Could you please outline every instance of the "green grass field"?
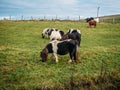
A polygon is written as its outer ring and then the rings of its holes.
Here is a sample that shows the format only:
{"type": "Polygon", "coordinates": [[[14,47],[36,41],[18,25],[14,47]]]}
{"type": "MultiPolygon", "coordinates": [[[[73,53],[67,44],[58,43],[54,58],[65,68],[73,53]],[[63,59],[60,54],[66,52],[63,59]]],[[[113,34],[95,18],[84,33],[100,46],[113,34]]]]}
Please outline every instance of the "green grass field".
{"type": "Polygon", "coordinates": [[[96,28],[87,28],[87,24],[83,22],[57,21],[0,21],[0,90],[118,90],[120,87],[120,24],[103,23],[99,23],[96,28]],[[80,46],[79,49],[79,56],[80,62],[78,63],[68,63],[69,59],[69,55],[62,56],[58,56],[59,58],[59,62],[55,64],[55,61],[51,60],[51,55],[49,54],[48,60],[45,62],[41,62],[40,59],[40,52],[46,45],[50,40],[46,38],[47,39],[41,39],[41,34],[43,29],[48,27],[57,28],[66,31],[71,28],[76,29],[80,29],[82,34],[81,48],[80,46]]]}

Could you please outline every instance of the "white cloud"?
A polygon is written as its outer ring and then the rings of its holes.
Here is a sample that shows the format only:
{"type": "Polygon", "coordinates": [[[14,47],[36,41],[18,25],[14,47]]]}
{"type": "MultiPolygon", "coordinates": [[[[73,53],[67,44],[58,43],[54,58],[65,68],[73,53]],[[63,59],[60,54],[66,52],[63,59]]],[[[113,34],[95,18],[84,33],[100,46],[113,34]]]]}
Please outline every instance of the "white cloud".
{"type": "Polygon", "coordinates": [[[10,15],[21,15],[19,16],[24,15],[25,16],[29,15],[30,16],[34,14],[35,15],[47,15],[47,16],[51,15],[55,16],[53,15],[64,16],[73,16],[77,15],[86,16],[96,16],[97,8],[99,5],[100,9],[100,14],[98,15],[104,15],[111,14],[120,13],[120,0],[115,1],[113,0],[91,0],[93,1],[89,0],[0,0],[0,7],[3,7],[1,8],[0,9],[0,16],[5,15],[3,16],[10,15]]]}
{"type": "Polygon", "coordinates": [[[78,0],[54,0],[57,2],[62,4],[71,5],[76,4],[78,0]]]}

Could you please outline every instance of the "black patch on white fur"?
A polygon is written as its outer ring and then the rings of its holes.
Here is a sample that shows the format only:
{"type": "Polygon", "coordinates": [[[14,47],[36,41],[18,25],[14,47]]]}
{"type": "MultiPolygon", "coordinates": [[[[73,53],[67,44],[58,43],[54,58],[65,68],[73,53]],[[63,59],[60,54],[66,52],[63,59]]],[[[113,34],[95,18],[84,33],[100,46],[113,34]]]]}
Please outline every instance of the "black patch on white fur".
{"type": "Polygon", "coordinates": [[[49,53],[53,53],[52,46],[52,44],[50,43],[45,47],[47,48],[49,53]]]}
{"type": "Polygon", "coordinates": [[[59,31],[61,36],[65,35],[64,34],[64,31],[61,30],[59,31]]]}

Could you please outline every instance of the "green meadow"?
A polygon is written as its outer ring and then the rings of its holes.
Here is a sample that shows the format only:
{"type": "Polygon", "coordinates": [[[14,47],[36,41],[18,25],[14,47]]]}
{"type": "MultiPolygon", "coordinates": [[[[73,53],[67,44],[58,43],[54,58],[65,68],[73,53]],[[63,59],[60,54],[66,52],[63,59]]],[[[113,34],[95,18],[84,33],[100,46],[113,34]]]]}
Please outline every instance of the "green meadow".
{"type": "Polygon", "coordinates": [[[0,21],[0,90],[119,90],[120,88],[120,23],[115,24],[107,23],[98,23],[96,28],[87,28],[87,23],[83,22],[73,21],[0,21]],[[51,60],[51,54],[49,54],[48,59],[46,62],[41,62],[40,53],[40,51],[51,41],[47,38],[43,39],[42,37],[41,39],[41,34],[44,28],[57,28],[63,30],[67,33],[67,30],[72,28],[81,30],[82,36],[81,46],[79,48],[79,61],[78,63],[72,62],[74,63],[68,63],[69,59],[69,55],[59,56],[58,55],[59,62],[57,63],[56,64],[54,60],[51,60]]]}

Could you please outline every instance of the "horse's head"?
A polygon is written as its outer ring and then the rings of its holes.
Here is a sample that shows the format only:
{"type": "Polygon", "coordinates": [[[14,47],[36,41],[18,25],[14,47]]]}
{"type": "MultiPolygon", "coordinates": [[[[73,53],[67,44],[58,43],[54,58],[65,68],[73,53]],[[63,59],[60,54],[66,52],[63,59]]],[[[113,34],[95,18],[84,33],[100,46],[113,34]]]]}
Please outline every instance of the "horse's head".
{"type": "Polygon", "coordinates": [[[48,49],[46,48],[44,49],[40,52],[40,56],[42,60],[42,62],[45,62],[47,59],[48,53],[48,49]]]}

